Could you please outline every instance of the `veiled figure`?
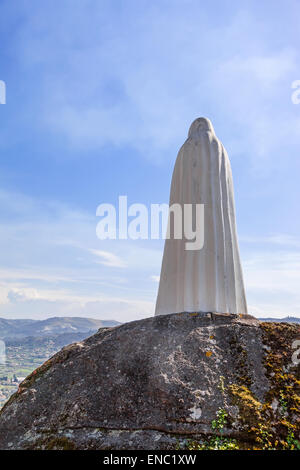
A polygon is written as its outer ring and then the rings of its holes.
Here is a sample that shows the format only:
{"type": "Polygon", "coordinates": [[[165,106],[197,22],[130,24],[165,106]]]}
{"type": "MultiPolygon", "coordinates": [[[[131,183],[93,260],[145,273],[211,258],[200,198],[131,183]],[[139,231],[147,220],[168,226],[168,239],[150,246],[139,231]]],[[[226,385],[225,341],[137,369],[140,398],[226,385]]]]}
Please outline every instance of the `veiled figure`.
{"type": "Polygon", "coordinates": [[[179,151],[175,165],[172,179],[170,197],[170,206],[175,203],[180,204],[204,204],[204,244],[202,249],[189,251],[185,249],[186,239],[175,239],[171,236],[165,243],[155,315],[185,312],[247,313],[247,306],[238,244],[236,224],[232,174],[229,159],[225,148],[216,136],[210,120],[205,118],[198,118],[191,125],[187,139],[179,151]]]}

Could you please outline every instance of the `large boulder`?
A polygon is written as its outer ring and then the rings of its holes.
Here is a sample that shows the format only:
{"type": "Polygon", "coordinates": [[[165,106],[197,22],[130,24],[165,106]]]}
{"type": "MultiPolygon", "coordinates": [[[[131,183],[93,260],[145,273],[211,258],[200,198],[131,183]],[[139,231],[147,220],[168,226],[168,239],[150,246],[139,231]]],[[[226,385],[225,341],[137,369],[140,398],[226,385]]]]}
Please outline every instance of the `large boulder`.
{"type": "Polygon", "coordinates": [[[295,340],[300,338],[299,326],[290,324],[262,323],[247,315],[197,314],[184,313],[153,317],[111,328],[103,328],[86,340],[67,346],[36,370],[21,383],[18,392],[9,400],[0,413],[0,449],[169,449],[189,446],[205,445],[217,434],[224,439],[234,438],[240,448],[264,447],[269,440],[270,446],[285,447],[289,438],[296,440],[299,433],[299,365],[293,348],[295,340]],[[226,416],[223,426],[216,426],[216,416],[226,416]]]}

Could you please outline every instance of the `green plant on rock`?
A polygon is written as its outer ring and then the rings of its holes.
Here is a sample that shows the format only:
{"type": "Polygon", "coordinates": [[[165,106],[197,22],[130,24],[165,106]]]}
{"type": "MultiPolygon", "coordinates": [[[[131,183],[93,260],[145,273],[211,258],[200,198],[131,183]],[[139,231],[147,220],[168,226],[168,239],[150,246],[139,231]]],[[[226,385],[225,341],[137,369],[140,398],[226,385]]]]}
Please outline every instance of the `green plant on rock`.
{"type": "Polygon", "coordinates": [[[300,443],[296,438],[295,440],[294,432],[290,429],[289,428],[288,434],[286,440],[288,446],[287,449],[290,450],[300,450],[300,443]]]}
{"type": "Polygon", "coordinates": [[[252,427],[250,431],[254,434],[255,438],[255,440],[259,446],[258,448],[261,450],[274,450],[277,448],[276,447],[273,443],[273,434],[270,432],[269,427],[262,422],[258,422],[257,427],[252,427]]]}
{"type": "Polygon", "coordinates": [[[288,403],[285,397],[284,391],[282,390],[280,390],[279,395],[279,406],[280,404],[282,414],[283,414],[287,413],[288,409],[288,403]]]}
{"type": "Polygon", "coordinates": [[[191,450],[238,450],[239,448],[236,440],[222,435],[225,427],[227,423],[228,414],[224,408],[219,408],[216,413],[216,418],[211,422],[211,426],[212,430],[219,433],[212,436],[206,441],[202,443],[192,441],[188,443],[188,449],[191,450]]]}
{"type": "Polygon", "coordinates": [[[216,419],[213,420],[211,424],[211,426],[213,430],[217,430],[221,432],[223,432],[224,427],[226,424],[228,415],[225,409],[219,408],[216,413],[216,419]]]}

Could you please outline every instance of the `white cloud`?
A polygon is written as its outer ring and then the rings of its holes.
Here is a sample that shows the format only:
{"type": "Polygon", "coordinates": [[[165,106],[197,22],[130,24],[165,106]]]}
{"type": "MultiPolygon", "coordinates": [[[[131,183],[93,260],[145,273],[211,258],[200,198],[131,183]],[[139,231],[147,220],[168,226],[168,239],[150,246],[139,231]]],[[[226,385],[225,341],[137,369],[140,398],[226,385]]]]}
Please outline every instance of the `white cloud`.
{"type": "Polygon", "coordinates": [[[5,304],[9,302],[8,298],[7,293],[8,295],[9,290],[4,284],[3,286],[0,282],[0,304],[5,304]]]}
{"type": "Polygon", "coordinates": [[[247,297],[249,306],[249,313],[259,316],[271,316],[280,317],[288,315],[295,316],[300,316],[300,293],[299,289],[300,281],[300,252],[291,252],[287,250],[283,251],[281,247],[281,249],[269,251],[265,250],[259,251],[251,251],[243,258],[243,267],[247,297]]]}
{"type": "Polygon", "coordinates": [[[300,239],[297,237],[291,235],[285,234],[273,234],[275,235],[261,236],[240,236],[239,238],[241,242],[249,243],[252,244],[256,244],[260,243],[261,244],[282,245],[288,247],[300,247],[300,239]]]}
{"type": "Polygon", "coordinates": [[[7,294],[7,298],[10,302],[14,303],[15,302],[23,302],[29,300],[35,300],[40,298],[40,297],[36,289],[30,288],[24,288],[20,289],[18,288],[14,288],[10,290],[9,290],[7,294]]]}
{"type": "Polygon", "coordinates": [[[97,250],[91,249],[90,252],[100,258],[101,258],[101,261],[97,261],[101,264],[111,267],[123,268],[127,266],[126,264],[121,258],[116,255],[112,253],[107,251],[97,250]]]}
{"type": "MultiPolygon", "coordinates": [[[[0,232],[1,251],[0,288],[0,314],[10,316],[28,316],[43,317],[56,314],[113,317],[121,321],[153,315],[159,275],[152,274],[160,269],[163,244],[158,245],[148,241],[112,240],[98,248],[99,244],[95,232],[96,220],[59,204],[51,204],[51,210],[40,200],[37,204],[32,198],[25,204],[26,198],[14,193],[7,193],[5,197],[8,213],[12,202],[16,216],[2,225],[6,228],[0,232]],[[20,223],[18,214],[20,208],[26,224],[20,223]],[[126,276],[122,275],[126,265],[126,276]]],[[[268,236],[242,236],[243,266],[250,313],[262,316],[300,315],[300,264],[299,239],[295,236],[274,233],[268,236]]]]}
{"type": "Polygon", "coordinates": [[[266,34],[268,22],[260,22],[250,6],[233,9],[225,21],[219,22],[208,5],[202,8],[197,1],[190,1],[187,6],[182,2],[172,2],[172,9],[165,5],[159,8],[150,2],[144,2],[141,9],[129,5],[125,23],[121,11],[115,11],[113,4],[107,2],[91,5],[84,2],[74,5],[71,16],[65,3],[45,14],[45,7],[36,5],[34,15],[26,8],[20,26],[20,41],[15,44],[22,66],[40,72],[39,84],[36,88],[36,103],[31,105],[39,117],[38,124],[55,133],[62,134],[73,148],[75,156],[78,149],[100,148],[107,145],[135,147],[143,156],[151,156],[154,161],[172,154],[186,136],[190,122],[199,115],[207,114],[216,120],[222,132],[226,133],[226,128],[236,129],[236,141],[229,145],[238,152],[246,146],[256,163],[263,166],[259,158],[271,151],[292,132],[296,138],[299,124],[290,104],[290,78],[298,72],[298,50],[283,40],[273,48],[273,37],[266,34]],[[283,112],[286,125],[282,125],[283,112]],[[277,116],[274,111],[281,108],[277,116]],[[57,21],[59,15],[64,21],[57,21]],[[59,43],[59,48],[52,46],[59,43]]]}
{"type": "Polygon", "coordinates": [[[0,258],[0,314],[10,317],[22,317],[26,316],[43,317],[53,315],[76,314],[85,316],[100,315],[106,318],[115,318],[125,322],[127,314],[130,320],[152,315],[155,290],[149,278],[152,270],[157,268],[160,261],[160,252],[138,242],[113,240],[106,243],[96,238],[96,220],[65,205],[40,201],[17,194],[2,191],[2,200],[6,201],[7,214],[14,210],[14,217],[2,218],[0,234],[1,253],[0,258]],[[126,277],[122,274],[126,266],[126,277]],[[105,249],[98,249],[99,245],[105,249]]]}
{"type": "MultiPolygon", "coordinates": [[[[264,94],[267,93],[267,97],[271,95],[274,91],[272,87],[282,80],[292,71],[296,71],[297,63],[297,55],[295,50],[291,49],[287,49],[283,50],[280,50],[275,53],[256,55],[246,55],[235,56],[220,64],[218,70],[226,80],[233,79],[241,79],[240,87],[237,91],[244,89],[243,85],[248,84],[249,80],[254,80],[259,87],[256,91],[257,95],[261,95],[262,90],[264,94]]],[[[254,90],[249,89],[252,94],[254,90]]]]}
{"type": "Polygon", "coordinates": [[[154,303],[150,301],[145,301],[137,299],[128,299],[117,296],[111,297],[106,296],[102,297],[98,296],[76,296],[73,292],[63,293],[51,291],[38,293],[36,298],[30,298],[27,293],[23,296],[22,290],[18,291],[14,288],[14,293],[6,304],[0,302],[0,316],[6,318],[37,318],[42,319],[51,316],[75,316],[92,317],[102,319],[113,319],[123,322],[136,320],[152,316],[154,312],[154,303]]]}

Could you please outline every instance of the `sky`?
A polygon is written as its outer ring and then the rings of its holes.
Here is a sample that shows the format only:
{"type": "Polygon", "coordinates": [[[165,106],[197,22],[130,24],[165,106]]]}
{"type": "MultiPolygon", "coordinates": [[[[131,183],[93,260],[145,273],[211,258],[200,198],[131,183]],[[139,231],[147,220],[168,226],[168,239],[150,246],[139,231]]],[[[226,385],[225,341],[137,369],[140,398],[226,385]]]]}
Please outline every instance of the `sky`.
{"type": "Polygon", "coordinates": [[[119,195],[127,195],[129,205],[136,202],[146,204],[168,202],[171,176],[177,153],[187,136],[189,124],[200,115],[210,118],[230,157],[234,180],[239,241],[249,312],[258,317],[300,316],[300,221],[299,217],[300,131],[300,106],[292,103],[292,82],[300,79],[299,60],[300,5],[298,1],[267,1],[131,0],[30,0],[0,0],[0,79],[6,83],[6,104],[0,107],[0,317],[45,319],[50,316],[80,316],[127,321],[153,316],[163,249],[163,240],[99,240],[96,236],[96,207],[102,203],[117,204],[119,195]]]}

